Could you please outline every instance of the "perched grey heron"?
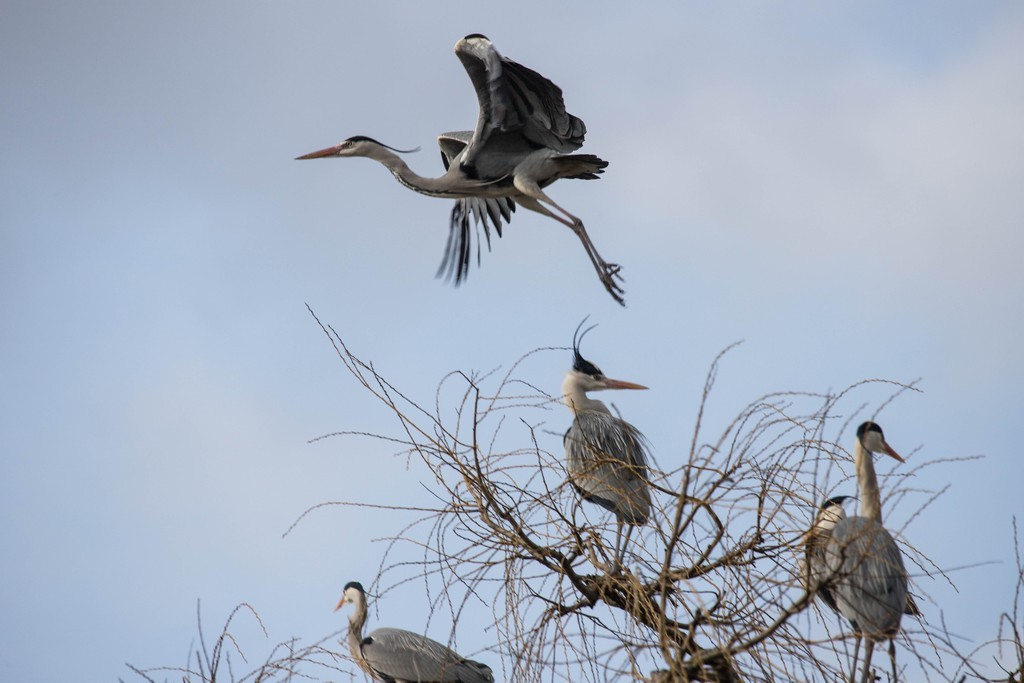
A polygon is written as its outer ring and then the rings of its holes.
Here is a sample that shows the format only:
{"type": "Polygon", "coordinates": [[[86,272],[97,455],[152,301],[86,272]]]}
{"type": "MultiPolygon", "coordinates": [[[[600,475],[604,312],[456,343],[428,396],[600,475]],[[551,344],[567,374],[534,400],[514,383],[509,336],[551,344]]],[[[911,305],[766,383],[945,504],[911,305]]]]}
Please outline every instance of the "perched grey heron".
{"type": "Polygon", "coordinates": [[[424,195],[457,199],[451,214],[450,235],[438,274],[459,283],[467,277],[472,253],[470,217],[482,225],[489,245],[491,227],[501,236],[502,220],[509,221],[516,204],[551,218],[569,227],[579,237],[603,285],[615,300],[623,305],[620,266],[605,262],[595,248],[581,220],[557,204],[543,189],[560,178],[596,179],[608,163],[591,154],[567,154],[581,148],[587,128],[582,120],[566,112],[561,89],[542,75],[500,55],[487,37],[475,33],[456,42],[455,49],[475,88],[480,110],[475,130],[444,133],[437,138],[446,172],[438,178],[426,178],[414,173],[395,152],[404,152],[362,135],[349,138],[334,146],[298,157],[302,159],[363,156],[381,163],[405,186],[424,195]]]}
{"type": "Polygon", "coordinates": [[[820,506],[813,524],[805,539],[805,558],[802,579],[807,590],[817,589],[817,595],[832,609],[838,611],[834,596],[828,583],[825,548],[832,535],[832,531],[838,522],[846,518],[843,502],[852,497],[840,495],[828,498],[820,506]]]}
{"type": "Polygon", "coordinates": [[[580,356],[579,347],[582,338],[592,327],[580,334],[581,322],[573,338],[574,364],[562,383],[563,400],[575,417],[563,440],[570,482],[583,498],[613,512],[616,516],[615,569],[621,567],[632,528],[646,523],[649,517],[651,504],[647,467],[647,442],[641,432],[631,424],[613,415],[603,402],[588,397],[586,392],[610,389],[648,389],[643,385],[608,378],[596,365],[580,356]],[[629,526],[623,540],[622,533],[624,524],[629,526]]]}
{"type": "Polygon", "coordinates": [[[374,678],[387,683],[494,683],[492,670],[485,664],[465,659],[447,647],[422,635],[401,629],[378,628],[364,638],[361,632],[367,618],[367,601],[365,591],[359,582],[350,582],[345,586],[343,595],[335,610],[349,603],[355,606],[349,620],[348,642],[351,653],[360,667],[374,678]]]}
{"type": "Polygon", "coordinates": [[[870,680],[870,667],[875,641],[890,639],[889,652],[895,681],[897,674],[893,638],[897,635],[903,613],[920,614],[908,591],[908,578],[901,552],[892,536],[882,525],[881,500],[873,459],[874,454],[883,453],[899,461],[904,461],[887,443],[880,427],[869,420],[858,427],[854,458],[860,492],[860,515],[848,517],[842,509],[842,497],[830,499],[823,505],[809,536],[807,549],[808,577],[810,585],[823,582],[819,592],[822,600],[849,620],[856,634],[850,682],[855,680],[861,640],[865,640],[865,656],[861,681],[865,683],[870,680]]]}
{"type": "MultiPolygon", "coordinates": [[[[819,508],[812,526],[804,538],[805,556],[802,578],[805,588],[812,590],[817,585],[817,594],[827,606],[834,610],[839,611],[828,582],[827,569],[825,562],[825,548],[832,535],[832,531],[836,524],[847,517],[843,506],[852,496],[839,495],[826,499],[819,508]]],[[[904,614],[920,617],[921,613],[912,594],[908,592],[904,614]]]]}

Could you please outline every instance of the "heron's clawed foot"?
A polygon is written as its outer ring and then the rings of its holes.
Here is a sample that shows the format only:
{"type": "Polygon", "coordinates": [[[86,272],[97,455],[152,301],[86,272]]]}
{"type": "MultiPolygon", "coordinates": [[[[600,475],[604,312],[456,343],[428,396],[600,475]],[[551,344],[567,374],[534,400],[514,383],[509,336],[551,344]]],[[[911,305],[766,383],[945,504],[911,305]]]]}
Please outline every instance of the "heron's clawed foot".
{"type": "Polygon", "coordinates": [[[598,273],[601,281],[613,299],[621,305],[625,306],[624,300],[623,296],[625,292],[621,284],[624,280],[620,272],[622,267],[617,264],[610,264],[602,262],[598,266],[598,273]]]}

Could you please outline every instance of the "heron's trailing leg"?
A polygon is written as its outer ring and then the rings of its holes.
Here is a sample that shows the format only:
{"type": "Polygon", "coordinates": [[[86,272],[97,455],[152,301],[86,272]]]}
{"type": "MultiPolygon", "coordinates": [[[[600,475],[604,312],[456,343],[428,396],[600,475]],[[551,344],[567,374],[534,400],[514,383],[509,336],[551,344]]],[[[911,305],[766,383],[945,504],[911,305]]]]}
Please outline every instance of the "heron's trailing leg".
{"type": "Polygon", "coordinates": [[[580,239],[602,282],[611,296],[620,304],[624,305],[623,295],[624,290],[616,280],[622,281],[621,268],[618,264],[608,264],[599,254],[593,244],[581,220],[563,209],[552,201],[547,200],[553,207],[566,216],[567,220],[549,211],[548,215],[570,228],[580,239]]]}
{"type": "Polygon", "coordinates": [[[897,666],[896,662],[895,643],[894,639],[890,641],[889,650],[889,654],[891,662],[892,670],[892,683],[898,683],[897,666]]]}
{"type": "Polygon", "coordinates": [[[624,290],[617,280],[622,282],[621,267],[617,264],[610,264],[604,261],[593,246],[582,222],[578,218],[568,226],[575,232],[582,242],[597,272],[602,283],[610,294],[620,305],[624,305],[624,290]]]}
{"type": "Polygon", "coordinates": [[[610,294],[620,305],[624,305],[624,290],[617,280],[622,281],[621,266],[605,262],[594,246],[581,220],[561,207],[540,190],[535,184],[531,187],[525,183],[521,183],[517,177],[515,183],[517,188],[528,196],[515,198],[517,202],[526,208],[551,218],[570,228],[580,239],[602,283],[610,294]],[[563,215],[552,212],[543,204],[548,204],[563,215]]]}

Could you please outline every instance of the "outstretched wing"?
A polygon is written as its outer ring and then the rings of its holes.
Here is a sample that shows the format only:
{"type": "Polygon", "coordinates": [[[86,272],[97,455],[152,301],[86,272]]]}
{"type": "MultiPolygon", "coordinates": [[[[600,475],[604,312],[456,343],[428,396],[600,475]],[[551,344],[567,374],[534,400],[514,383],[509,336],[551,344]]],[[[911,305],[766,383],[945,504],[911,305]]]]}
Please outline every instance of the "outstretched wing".
{"type": "Polygon", "coordinates": [[[558,153],[568,153],[580,148],[584,140],[586,127],[582,120],[568,113],[565,108],[561,89],[545,77],[526,67],[502,57],[486,37],[475,33],[460,40],[455,47],[455,52],[466,69],[476,91],[480,110],[476,129],[468,151],[463,161],[464,165],[475,167],[489,160],[483,150],[491,138],[507,132],[515,135],[502,136],[500,146],[505,153],[546,148],[558,153]]]}
{"type": "Polygon", "coordinates": [[[372,669],[387,679],[399,681],[415,681],[427,683],[493,683],[493,676],[489,666],[466,660],[450,649],[431,639],[402,629],[380,628],[371,633],[363,642],[360,649],[363,657],[372,669]]]}
{"type": "MultiPolygon", "coordinates": [[[[477,242],[476,253],[478,266],[480,261],[480,243],[479,232],[481,225],[490,251],[491,227],[500,238],[502,234],[502,218],[508,223],[515,208],[515,202],[509,197],[463,198],[456,201],[451,214],[450,231],[442,261],[436,275],[458,286],[468,275],[472,253],[472,235],[470,216],[477,230],[477,242]]],[[[472,131],[457,131],[439,134],[438,142],[446,170],[459,159],[473,135],[472,131]]]]}

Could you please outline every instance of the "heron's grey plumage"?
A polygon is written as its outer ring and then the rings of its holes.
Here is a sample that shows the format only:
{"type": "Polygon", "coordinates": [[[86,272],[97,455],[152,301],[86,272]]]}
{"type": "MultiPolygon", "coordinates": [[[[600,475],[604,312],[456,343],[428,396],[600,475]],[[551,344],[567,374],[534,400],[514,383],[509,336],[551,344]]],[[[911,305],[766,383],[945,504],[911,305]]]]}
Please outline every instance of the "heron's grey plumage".
{"type": "MultiPolygon", "coordinates": [[[[591,241],[581,220],[565,210],[544,193],[544,188],[561,178],[596,179],[608,163],[592,154],[567,154],[582,146],[587,128],[581,120],[566,111],[560,88],[536,72],[501,56],[487,38],[475,33],[457,42],[455,50],[477,92],[479,111],[476,130],[445,133],[438,138],[446,173],[437,179],[416,175],[391,149],[363,135],[348,139],[336,146],[298,157],[304,159],[338,156],[365,156],[385,165],[403,185],[422,194],[457,199],[450,216],[450,232],[438,275],[459,285],[467,276],[473,251],[470,218],[482,228],[489,247],[491,228],[501,237],[502,221],[509,222],[516,204],[549,217],[569,227],[578,236],[604,287],[618,303],[623,304],[620,267],[604,261],[591,241]]],[[[479,239],[475,250],[479,262],[480,248],[479,239]]]]}
{"type": "Polygon", "coordinates": [[[820,507],[813,524],[805,539],[805,557],[801,577],[807,591],[816,590],[817,596],[832,609],[838,611],[829,581],[831,575],[826,560],[826,548],[836,524],[847,517],[842,505],[849,496],[837,496],[825,500],[820,507]]]}
{"type": "Polygon", "coordinates": [[[580,332],[586,320],[577,327],[573,341],[574,361],[572,369],[566,374],[562,387],[563,400],[575,417],[563,440],[568,475],[571,484],[584,498],[615,513],[617,526],[615,549],[616,568],[620,565],[633,527],[645,524],[650,516],[651,502],[647,466],[648,460],[646,439],[634,426],[612,414],[604,403],[588,396],[586,392],[611,389],[646,389],[643,385],[607,378],[596,365],[580,356],[579,347],[580,340],[591,328],[580,332]],[[622,540],[623,525],[630,526],[622,540]]]}
{"type": "Polygon", "coordinates": [[[494,679],[491,669],[487,665],[464,658],[449,648],[422,635],[405,630],[392,628],[378,628],[364,638],[362,632],[367,613],[367,603],[364,588],[357,582],[350,582],[346,587],[339,608],[346,603],[352,603],[355,609],[349,619],[350,625],[348,637],[349,648],[360,667],[375,678],[386,683],[493,683],[494,679]]]}
{"type": "MultiPolygon", "coordinates": [[[[808,591],[817,587],[817,595],[829,607],[839,613],[829,580],[836,572],[828,566],[826,547],[831,539],[835,526],[847,518],[842,502],[851,496],[835,496],[824,501],[806,538],[804,566],[801,575],[802,582],[808,591]]],[[[912,594],[906,592],[906,604],[902,614],[917,616],[922,614],[912,594]]]]}
{"type": "Polygon", "coordinates": [[[560,154],[578,150],[584,142],[586,127],[582,120],[566,112],[561,89],[548,79],[534,71],[500,55],[491,42],[482,35],[468,36],[456,44],[455,52],[464,65],[476,92],[480,111],[474,135],[474,143],[462,163],[491,178],[504,172],[502,156],[518,156],[544,147],[560,154]],[[495,151],[485,153],[488,146],[495,151]]]}
{"type": "MultiPolygon", "coordinates": [[[[819,593],[826,602],[849,620],[857,636],[850,679],[854,681],[861,639],[866,641],[862,683],[870,681],[870,666],[875,641],[895,638],[904,613],[920,613],[908,592],[908,577],[898,545],[882,524],[881,499],[873,459],[874,453],[884,453],[902,462],[902,458],[886,443],[881,429],[875,422],[865,422],[858,428],[854,454],[859,489],[860,515],[849,517],[843,513],[825,533],[819,536],[820,543],[814,551],[808,548],[809,579],[827,588],[819,593]]],[[[894,646],[891,641],[889,651],[895,681],[896,667],[894,646]]]]}
{"type": "Polygon", "coordinates": [[[645,438],[633,425],[611,414],[595,410],[585,410],[577,413],[563,440],[566,454],[568,472],[572,483],[584,499],[597,504],[614,513],[618,519],[629,525],[643,525],[648,521],[651,504],[647,467],[647,447],[645,438]]]}
{"type": "Polygon", "coordinates": [[[864,637],[879,640],[893,637],[897,634],[902,616],[907,605],[908,578],[901,552],[891,534],[876,521],[865,517],[854,516],[842,519],[835,526],[825,547],[825,564],[828,574],[834,578],[831,590],[836,607],[864,637]]]}

